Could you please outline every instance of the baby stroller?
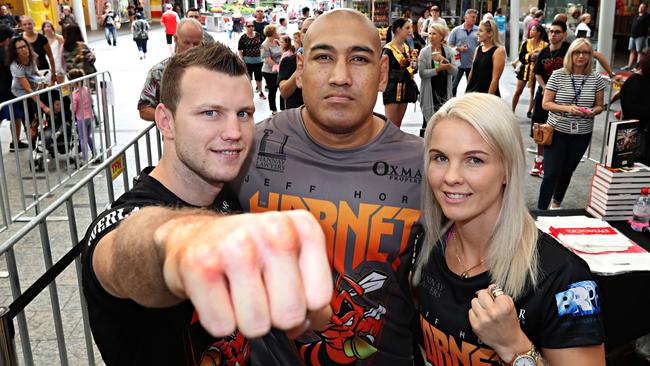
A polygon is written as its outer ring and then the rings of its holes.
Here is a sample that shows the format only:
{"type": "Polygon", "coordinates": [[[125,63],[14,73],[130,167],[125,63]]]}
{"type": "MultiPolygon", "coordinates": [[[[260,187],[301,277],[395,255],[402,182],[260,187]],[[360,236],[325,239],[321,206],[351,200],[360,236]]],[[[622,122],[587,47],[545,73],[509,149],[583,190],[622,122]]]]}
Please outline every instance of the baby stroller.
{"type": "Polygon", "coordinates": [[[76,161],[76,157],[79,152],[79,142],[73,124],[71,105],[71,101],[69,96],[63,96],[63,106],[57,92],[52,92],[52,99],[53,107],[51,111],[54,116],[53,121],[49,113],[43,115],[40,121],[33,121],[31,126],[32,136],[33,156],[34,166],[36,171],[44,171],[47,164],[50,160],[58,155],[59,159],[68,159],[73,168],[77,168],[76,161]]]}

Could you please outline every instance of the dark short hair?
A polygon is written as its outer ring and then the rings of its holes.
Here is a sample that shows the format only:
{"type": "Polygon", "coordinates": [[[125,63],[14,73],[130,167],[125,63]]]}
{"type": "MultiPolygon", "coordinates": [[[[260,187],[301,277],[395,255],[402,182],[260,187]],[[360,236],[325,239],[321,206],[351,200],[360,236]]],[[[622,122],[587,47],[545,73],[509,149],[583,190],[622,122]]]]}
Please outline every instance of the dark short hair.
{"type": "Polygon", "coordinates": [[[309,7],[304,7],[303,6],[302,11],[303,16],[305,13],[309,13],[310,9],[309,7]]]}
{"type": "Polygon", "coordinates": [[[562,21],[556,20],[551,23],[551,26],[558,26],[563,30],[561,31],[565,32],[567,31],[567,27],[566,23],[562,21]]]}
{"type": "Polygon", "coordinates": [[[200,10],[197,8],[192,7],[190,8],[186,11],[186,13],[195,11],[200,13],[200,10]]]}
{"type": "Polygon", "coordinates": [[[12,28],[4,24],[0,25],[0,42],[2,42],[9,38],[11,38],[14,34],[14,32],[12,28]]]}
{"type": "Polygon", "coordinates": [[[223,73],[229,76],[236,76],[247,75],[246,66],[241,58],[228,47],[220,42],[216,42],[192,48],[190,50],[173,56],[165,68],[163,73],[161,87],[160,100],[174,115],[181,96],[180,93],[180,83],[185,71],[190,67],[199,67],[211,71],[223,73]]]}
{"type": "Polygon", "coordinates": [[[408,21],[408,19],[404,18],[396,18],[398,19],[394,20],[391,27],[393,32],[398,28],[402,28],[408,21]]]}
{"type": "Polygon", "coordinates": [[[535,17],[538,18],[542,17],[544,14],[543,10],[539,10],[535,13],[535,17]]]}

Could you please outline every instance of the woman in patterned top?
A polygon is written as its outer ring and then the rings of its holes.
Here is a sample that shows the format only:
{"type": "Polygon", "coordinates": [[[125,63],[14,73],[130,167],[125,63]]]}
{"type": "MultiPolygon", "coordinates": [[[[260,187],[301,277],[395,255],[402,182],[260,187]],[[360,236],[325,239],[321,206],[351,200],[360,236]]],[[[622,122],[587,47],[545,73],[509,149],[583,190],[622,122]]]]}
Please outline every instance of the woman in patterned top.
{"type": "Polygon", "coordinates": [[[554,128],[552,143],[544,148],[544,175],[540,190],[538,202],[538,208],[544,210],[549,208],[554,209],[559,209],[573,174],[590,143],[594,122],[594,117],[603,111],[605,83],[600,76],[592,70],[594,56],[591,42],[584,38],[578,38],[571,44],[564,59],[564,67],[554,71],[548,81],[544,92],[542,105],[545,110],[549,111],[548,124],[554,128]]]}
{"type": "Polygon", "coordinates": [[[245,62],[250,79],[254,79],[260,99],[266,99],[262,87],[262,67],[263,61],[261,57],[261,47],[262,41],[261,37],[254,29],[253,19],[252,18],[245,21],[245,33],[239,38],[238,45],[238,51],[240,56],[245,62]]]}
{"type": "Polygon", "coordinates": [[[85,43],[80,29],[78,25],[71,25],[64,28],[64,33],[63,58],[66,74],[70,72],[73,69],[81,69],[88,75],[95,72],[94,69],[95,56],[85,43]]]}

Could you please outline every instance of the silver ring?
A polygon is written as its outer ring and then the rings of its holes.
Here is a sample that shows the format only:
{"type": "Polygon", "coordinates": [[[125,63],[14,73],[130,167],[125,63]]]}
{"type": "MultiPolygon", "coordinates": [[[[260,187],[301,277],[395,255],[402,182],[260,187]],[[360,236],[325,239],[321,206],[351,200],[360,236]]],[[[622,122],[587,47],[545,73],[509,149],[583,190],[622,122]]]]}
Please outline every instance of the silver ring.
{"type": "Polygon", "coordinates": [[[499,287],[495,287],[490,291],[492,292],[492,296],[495,298],[499,296],[504,295],[504,291],[500,288],[499,287]]]}

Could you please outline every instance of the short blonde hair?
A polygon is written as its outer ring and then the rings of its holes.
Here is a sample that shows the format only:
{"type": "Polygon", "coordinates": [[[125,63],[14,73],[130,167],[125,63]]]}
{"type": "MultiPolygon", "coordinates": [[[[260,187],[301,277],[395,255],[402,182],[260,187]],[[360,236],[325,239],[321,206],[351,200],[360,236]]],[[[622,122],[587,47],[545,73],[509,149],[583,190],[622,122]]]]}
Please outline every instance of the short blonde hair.
{"type": "Polygon", "coordinates": [[[263,30],[263,33],[265,37],[270,37],[274,35],[277,31],[277,29],[276,25],[272,24],[268,24],[270,25],[265,26],[263,30]]]}
{"type": "Polygon", "coordinates": [[[591,52],[591,56],[588,56],[588,61],[584,71],[586,75],[592,73],[593,63],[593,48],[591,43],[588,39],[584,38],[578,38],[571,43],[565,56],[563,62],[563,69],[566,74],[573,74],[573,53],[580,47],[584,45],[588,46],[591,52]]]}
{"type": "Polygon", "coordinates": [[[449,30],[447,26],[443,26],[442,24],[438,23],[431,23],[429,27],[429,31],[433,30],[441,35],[443,39],[443,43],[447,37],[449,30]]]}
{"type": "Polygon", "coordinates": [[[589,18],[587,17],[591,18],[591,15],[588,13],[583,13],[580,18],[580,20],[584,22],[586,18],[589,18]]]}

